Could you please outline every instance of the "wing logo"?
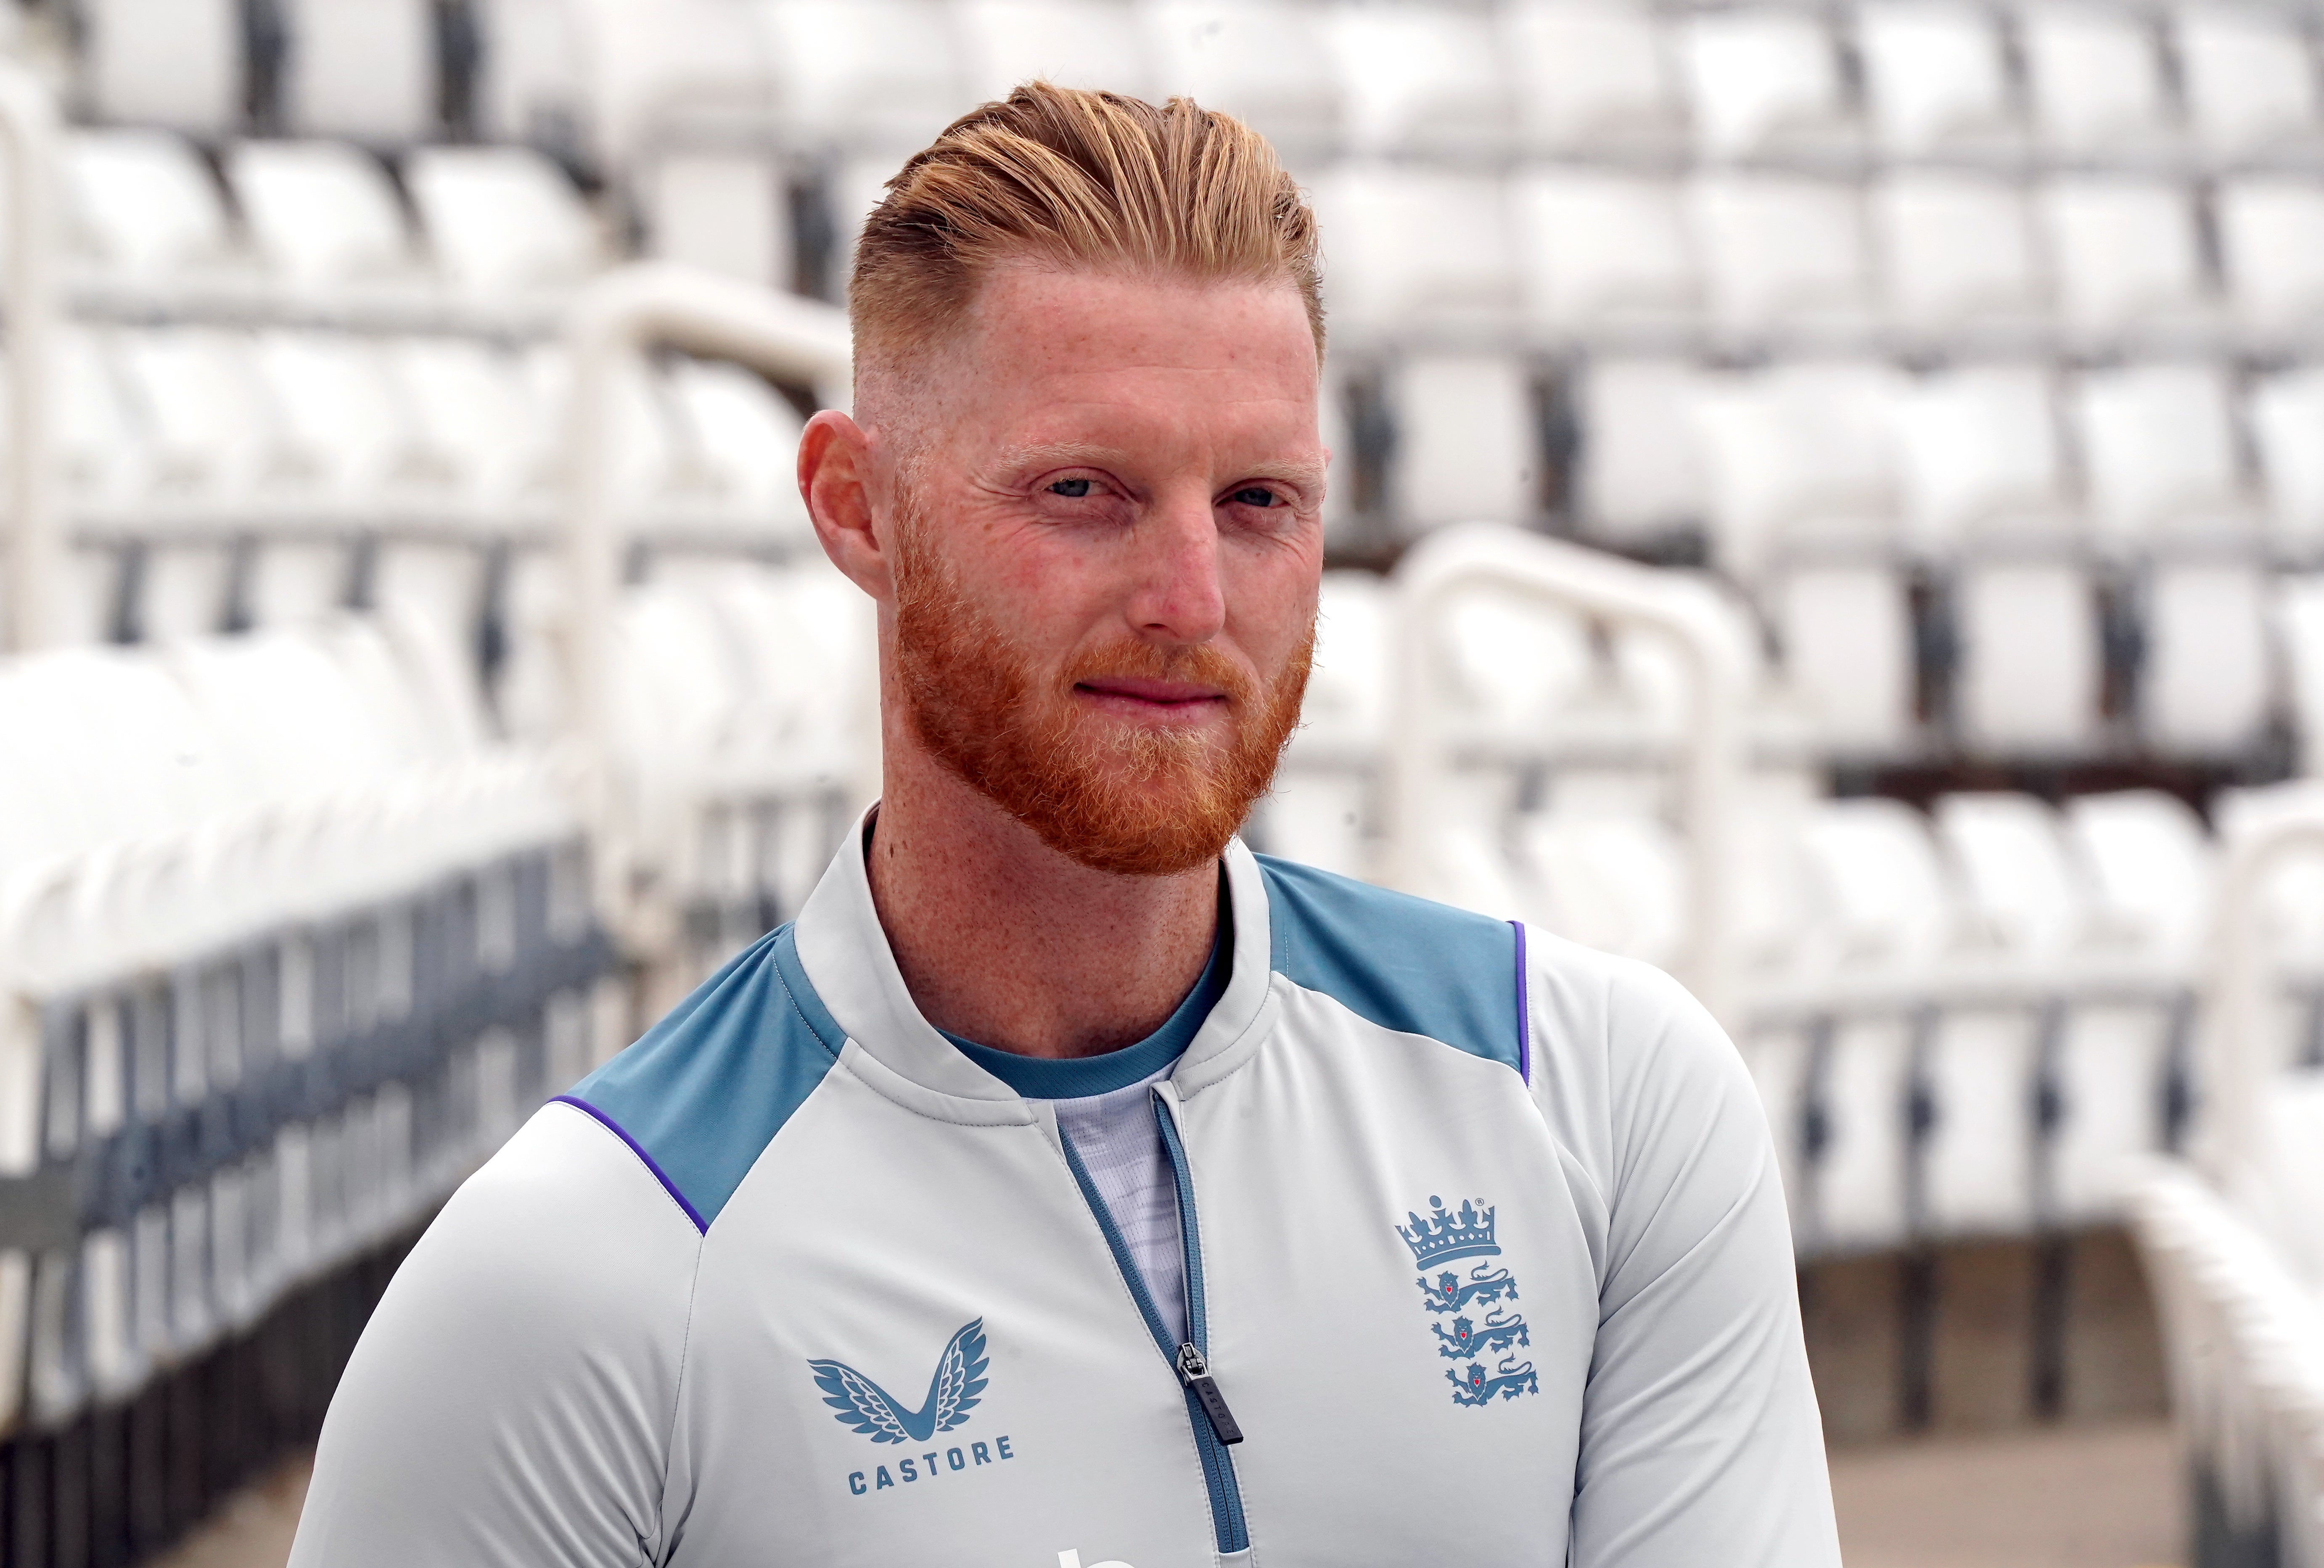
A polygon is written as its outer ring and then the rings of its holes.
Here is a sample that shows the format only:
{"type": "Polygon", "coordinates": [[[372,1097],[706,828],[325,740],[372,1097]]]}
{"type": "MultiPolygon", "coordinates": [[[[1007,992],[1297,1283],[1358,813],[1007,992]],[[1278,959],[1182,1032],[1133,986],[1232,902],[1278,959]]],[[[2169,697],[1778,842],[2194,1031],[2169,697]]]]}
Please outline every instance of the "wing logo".
{"type": "Polygon", "coordinates": [[[816,1381],[838,1421],[878,1443],[924,1443],[936,1434],[954,1430],[965,1423],[987,1385],[986,1340],[981,1317],[964,1325],[952,1335],[939,1359],[924,1402],[918,1409],[908,1408],[872,1380],[842,1361],[820,1358],[809,1361],[816,1381]]]}

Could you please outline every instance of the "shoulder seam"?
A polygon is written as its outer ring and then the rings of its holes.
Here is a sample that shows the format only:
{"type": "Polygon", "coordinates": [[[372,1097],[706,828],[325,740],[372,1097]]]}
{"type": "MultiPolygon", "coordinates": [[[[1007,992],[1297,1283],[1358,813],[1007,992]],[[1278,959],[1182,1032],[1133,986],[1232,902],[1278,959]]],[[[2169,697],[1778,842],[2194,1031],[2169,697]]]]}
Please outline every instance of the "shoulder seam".
{"type": "MultiPolygon", "coordinates": [[[[831,1058],[835,1065],[838,1062],[841,1052],[828,1042],[805,1012],[782,971],[782,965],[778,962],[774,966],[775,979],[783,991],[787,1003],[809,1034],[831,1058]]],[[[779,1136],[780,1129],[777,1128],[776,1136],[779,1136]]]]}
{"type": "Polygon", "coordinates": [[[680,1211],[700,1235],[706,1235],[708,1223],[649,1153],[610,1116],[586,1101],[568,1093],[552,1097],[552,1103],[563,1103],[579,1110],[615,1137],[655,1179],[666,1194],[680,1211]]]}

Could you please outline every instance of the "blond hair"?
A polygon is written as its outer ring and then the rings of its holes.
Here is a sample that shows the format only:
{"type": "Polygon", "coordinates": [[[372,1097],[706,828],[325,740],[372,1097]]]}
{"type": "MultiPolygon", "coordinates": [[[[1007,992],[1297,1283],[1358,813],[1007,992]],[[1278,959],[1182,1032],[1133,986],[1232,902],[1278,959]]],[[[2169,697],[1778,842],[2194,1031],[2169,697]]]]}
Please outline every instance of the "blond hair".
{"type": "Polygon", "coordinates": [[[1321,362],[1324,334],[1317,227],[1312,212],[1266,140],[1240,121],[1177,97],[1158,106],[1121,94],[1066,88],[1035,81],[960,117],[888,182],[887,194],[869,218],[855,253],[848,303],[861,361],[943,340],[959,323],[983,277],[997,263],[1021,258],[1056,265],[1126,270],[1200,281],[1287,281],[1304,300],[1321,362]]]}

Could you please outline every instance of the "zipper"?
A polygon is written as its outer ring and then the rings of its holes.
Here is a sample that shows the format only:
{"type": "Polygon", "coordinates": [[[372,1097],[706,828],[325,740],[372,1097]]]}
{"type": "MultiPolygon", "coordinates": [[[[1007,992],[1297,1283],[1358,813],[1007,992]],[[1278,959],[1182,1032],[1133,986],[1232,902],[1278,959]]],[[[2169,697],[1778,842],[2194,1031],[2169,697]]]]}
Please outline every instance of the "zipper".
{"type": "Polygon", "coordinates": [[[1222,1554],[1246,1551],[1250,1540],[1237,1479],[1229,1448],[1244,1437],[1214,1379],[1207,1357],[1207,1330],[1199,1237],[1189,1166],[1174,1121],[1157,1087],[1151,1106],[1172,1170],[1180,1224],[1186,1329],[1186,1341],[1176,1344],[1111,1214],[1069,1138],[1059,1127],[1059,1140],[1074,1176],[1112,1253],[1119,1270],[1158,1350],[1181,1382],[1193,1436],[1204,1471],[1218,1550],[1222,1554]]]}

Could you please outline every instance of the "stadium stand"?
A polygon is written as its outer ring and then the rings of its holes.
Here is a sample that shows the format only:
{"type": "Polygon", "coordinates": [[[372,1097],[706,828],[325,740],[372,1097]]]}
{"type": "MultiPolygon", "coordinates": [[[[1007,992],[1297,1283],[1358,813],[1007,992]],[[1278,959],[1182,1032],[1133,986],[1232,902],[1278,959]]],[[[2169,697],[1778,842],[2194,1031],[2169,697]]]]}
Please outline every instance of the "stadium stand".
{"type": "Polygon", "coordinates": [[[877,770],[863,606],[816,558],[788,472],[804,409],[841,399],[831,338],[853,235],[899,159],[973,102],[1028,76],[1196,97],[1273,134],[1317,202],[1329,245],[1332,567],[1308,715],[1254,839],[1677,968],[1736,1033],[1775,1128],[1809,1291],[1872,1259],[1895,1272],[1879,1426],[1947,1419],[1932,1321],[1948,1259],[2010,1245],[2032,1261],[2016,1410],[2071,1413],[2112,1398],[2062,1336],[2095,1238],[2133,1222],[2152,1270],[2198,1486],[2199,1563],[2324,1563],[2314,1207],[2324,1181],[2289,1133],[2255,1166],[2206,1152],[2310,1093],[2324,1047],[2316,871],[2236,870],[2316,806],[2290,778],[2324,770],[2324,147],[2317,14],[2301,5],[1517,0],[34,0],[0,14],[0,128],[19,199],[0,228],[12,280],[54,287],[7,303],[9,514],[0,696],[0,1561],[121,1563],[166,1540],[258,1453],[310,1424],[366,1297],[429,1208],[522,1114],[800,900],[877,770]],[[704,300],[775,290],[800,349],[654,318],[635,257],[699,269],[704,300]],[[12,104],[60,102],[53,143],[12,104]]]}

